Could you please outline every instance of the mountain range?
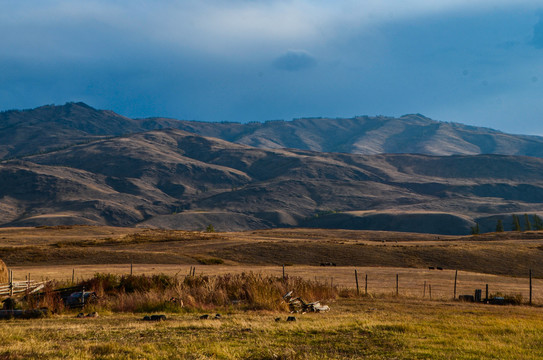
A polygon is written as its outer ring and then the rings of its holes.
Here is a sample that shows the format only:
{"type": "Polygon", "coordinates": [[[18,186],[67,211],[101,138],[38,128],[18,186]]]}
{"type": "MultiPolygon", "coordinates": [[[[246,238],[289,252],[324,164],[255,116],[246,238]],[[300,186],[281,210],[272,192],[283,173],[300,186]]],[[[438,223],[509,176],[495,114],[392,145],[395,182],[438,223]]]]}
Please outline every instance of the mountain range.
{"type": "Polygon", "coordinates": [[[350,119],[301,119],[260,123],[210,123],[159,118],[130,119],[109,111],[97,110],[82,103],[69,103],[63,106],[48,106],[22,111],[6,111],[0,114],[0,153],[4,159],[0,164],[0,226],[21,226],[84,224],[173,228],[202,230],[209,224],[222,231],[292,226],[407,231],[443,234],[467,234],[477,221],[483,231],[493,231],[498,218],[504,220],[506,229],[511,227],[510,214],[543,213],[543,138],[534,136],[511,135],[488,129],[435,121],[420,115],[407,115],[400,118],[376,117],[357,117],[350,119]]]}

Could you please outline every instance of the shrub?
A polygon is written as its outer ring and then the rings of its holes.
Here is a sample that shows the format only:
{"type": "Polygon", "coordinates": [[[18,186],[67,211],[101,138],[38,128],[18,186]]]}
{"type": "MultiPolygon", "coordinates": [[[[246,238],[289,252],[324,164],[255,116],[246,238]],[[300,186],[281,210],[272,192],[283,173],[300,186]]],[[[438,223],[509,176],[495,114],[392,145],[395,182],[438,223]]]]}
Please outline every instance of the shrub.
{"type": "Polygon", "coordinates": [[[196,260],[203,265],[219,265],[224,263],[225,262],[221,259],[217,258],[200,258],[196,260]]]}
{"type": "MultiPolygon", "coordinates": [[[[150,276],[143,275],[119,276],[108,274],[97,274],[83,284],[92,291],[101,291],[100,307],[114,311],[142,312],[159,311],[180,311],[184,303],[185,310],[236,306],[248,310],[288,310],[287,304],[283,299],[283,295],[292,290],[296,297],[301,297],[308,301],[333,299],[339,296],[340,290],[327,284],[295,277],[279,277],[250,273],[219,275],[215,276],[188,276],[181,278],[174,277],[162,274],[150,276]]],[[[349,296],[345,292],[342,296],[349,296]]]]}

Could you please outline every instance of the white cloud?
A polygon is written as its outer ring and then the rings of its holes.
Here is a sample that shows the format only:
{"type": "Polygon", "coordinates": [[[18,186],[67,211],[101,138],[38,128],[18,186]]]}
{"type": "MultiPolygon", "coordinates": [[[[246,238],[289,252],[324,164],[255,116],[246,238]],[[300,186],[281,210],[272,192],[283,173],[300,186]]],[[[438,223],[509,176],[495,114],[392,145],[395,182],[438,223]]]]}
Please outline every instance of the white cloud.
{"type": "MultiPolygon", "coordinates": [[[[538,6],[537,1],[529,0],[403,0],[341,0],[333,1],[321,0],[229,1],[207,0],[163,1],[121,1],[35,0],[18,2],[0,1],[3,10],[0,14],[0,28],[5,35],[10,29],[10,46],[23,46],[29,41],[25,34],[37,43],[59,42],[85,30],[92,31],[108,28],[110,33],[108,41],[136,41],[183,51],[203,52],[212,55],[231,57],[239,56],[241,52],[250,51],[254,57],[256,47],[263,56],[271,56],[290,48],[310,48],[330,41],[340,36],[345,29],[363,29],[381,22],[397,21],[406,18],[450,11],[481,11],[506,6],[538,6]]],[[[96,37],[104,36],[97,32],[96,37]]]]}

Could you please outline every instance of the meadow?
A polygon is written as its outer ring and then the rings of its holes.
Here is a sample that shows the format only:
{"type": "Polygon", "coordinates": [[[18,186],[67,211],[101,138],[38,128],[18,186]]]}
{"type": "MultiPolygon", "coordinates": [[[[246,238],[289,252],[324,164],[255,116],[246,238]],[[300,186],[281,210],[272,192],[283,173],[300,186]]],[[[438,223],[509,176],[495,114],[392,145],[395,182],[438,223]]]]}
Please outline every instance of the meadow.
{"type": "Polygon", "coordinates": [[[136,359],[359,359],[543,359],[543,280],[540,260],[543,234],[539,232],[488,234],[475,237],[449,237],[415,234],[330,230],[284,229],[238,233],[214,233],[90,227],[56,227],[48,228],[0,229],[0,253],[17,279],[53,279],[59,287],[71,285],[72,274],[76,283],[86,282],[86,289],[98,292],[99,301],[86,307],[84,313],[98,311],[98,318],[76,318],[78,311],[59,307],[49,317],[31,320],[5,320],[0,323],[0,359],[113,358],[136,359]],[[521,299],[521,305],[499,306],[453,301],[454,278],[458,269],[457,294],[470,294],[488,284],[490,295],[498,293],[521,299]],[[290,313],[282,295],[289,290],[309,301],[319,300],[331,308],[330,312],[295,314],[297,322],[286,322],[290,313]],[[528,288],[527,269],[534,269],[533,306],[528,306],[528,288]],[[143,316],[164,313],[168,320],[157,322],[142,321],[143,316]],[[165,286],[137,288],[151,278],[165,286]],[[356,268],[360,288],[357,294],[354,273],[356,268]],[[320,262],[334,262],[338,266],[320,266],[320,262]],[[183,305],[169,302],[173,298],[182,299],[183,305]],[[212,315],[209,319],[199,319],[204,314],[212,315]],[[368,278],[368,294],[365,290],[366,274],[368,278]],[[396,275],[399,286],[396,294],[396,275]]]}
{"type": "Polygon", "coordinates": [[[86,359],[358,359],[537,359],[543,358],[543,310],[538,307],[512,306],[503,307],[440,301],[426,301],[389,297],[338,299],[329,303],[332,309],[329,313],[309,313],[297,316],[297,322],[286,322],[287,313],[275,311],[250,311],[220,310],[221,319],[199,320],[201,313],[187,312],[168,314],[168,320],[157,323],[142,321],[142,314],[120,313],[104,313],[98,318],[77,318],[71,313],[38,320],[9,320],[0,325],[0,359],[54,359],[63,358],[86,359]]]}

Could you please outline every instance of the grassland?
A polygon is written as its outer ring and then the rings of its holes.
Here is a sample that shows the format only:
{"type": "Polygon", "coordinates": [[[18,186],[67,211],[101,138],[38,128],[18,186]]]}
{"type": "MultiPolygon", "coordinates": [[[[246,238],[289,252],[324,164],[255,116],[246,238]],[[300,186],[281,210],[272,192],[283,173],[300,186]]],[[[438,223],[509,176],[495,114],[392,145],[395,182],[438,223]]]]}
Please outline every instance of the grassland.
{"type": "Polygon", "coordinates": [[[195,265],[213,262],[228,265],[279,265],[286,264],[316,266],[323,262],[332,262],[339,266],[394,267],[423,269],[432,266],[481,273],[525,277],[531,268],[536,276],[543,276],[543,232],[509,232],[457,237],[420,234],[362,231],[303,229],[283,229],[230,233],[211,233],[124,228],[74,226],[70,227],[0,229],[0,256],[9,266],[119,264],[162,264],[195,265]]]}
{"type": "Polygon", "coordinates": [[[142,321],[143,313],[119,313],[110,307],[97,308],[101,317],[77,319],[74,312],[66,312],[37,320],[12,320],[0,322],[0,359],[106,358],[254,359],[538,359],[543,357],[543,308],[539,306],[492,306],[451,301],[454,283],[454,270],[458,269],[457,294],[471,293],[489,283],[491,293],[522,294],[526,303],[528,292],[527,272],[530,267],[539,278],[534,279],[534,302],[543,305],[543,232],[489,234],[471,237],[449,237],[414,234],[333,230],[284,229],[235,233],[211,233],[77,226],[46,228],[0,229],[0,255],[15,272],[15,278],[22,280],[30,273],[33,279],[46,278],[67,281],[75,268],[77,281],[97,273],[128,274],[132,265],[133,274],[165,274],[183,277],[196,266],[196,275],[220,275],[250,272],[281,277],[284,263],[287,277],[313,280],[330,287],[349,288],[348,296],[324,296],[305,300],[320,300],[332,307],[329,313],[297,315],[298,322],[286,323],[286,310],[243,311],[238,307],[223,305],[207,309],[223,316],[218,320],[198,320],[205,308],[188,306],[170,311],[165,309],[168,321],[156,323],[142,321]],[[361,296],[354,296],[354,269],[358,270],[361,296]],[[399,275],[399,296],[395,296],[395,275],[399,275]],[[368,277],[368,296],[363,296],[366,273],[368,277]],[[334,262],[339,266],[321,267],[320,262],[334,262]],[[429,298],[428,288],[423,285],[432,285],[433,298],[429,298]],[[445,270],[428,270],[429,266],[441,267],[445,270]]]}
{"type": "Polygon", "coordinates": [[[358,298],[331,302],[332,309],[329,313],[297,315],[297,322],[285,322],[286,314],[274,312],[222,312],[221,320],[199,320],[199,313],[171,314],[166,322],[154,323],[141,321],[142,316],[131,314],[104,314],[98,318],[75,318],[72,314],[31,321],[7,321],[0,325],[0,358],[9,359],[41,358],[118,359],[350,359],[537,359],[543,358],[543,310],[539,308],[517,307],[502,307],[389,298],[358,298]]]}

